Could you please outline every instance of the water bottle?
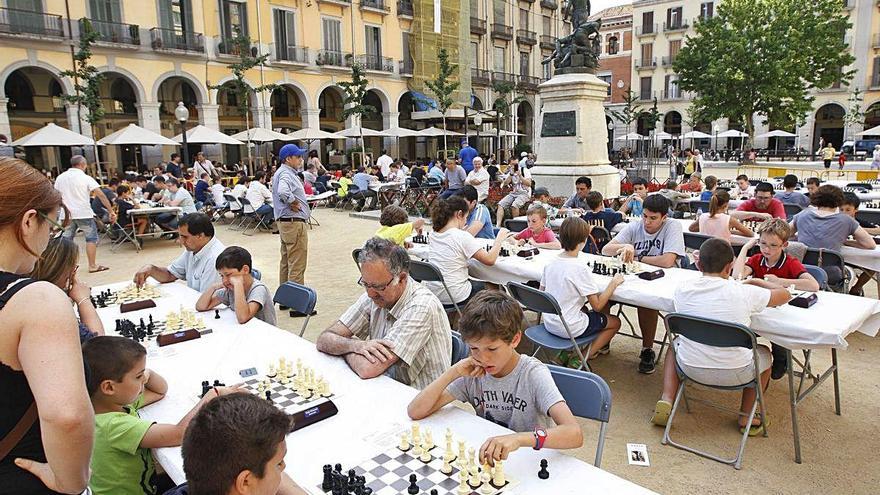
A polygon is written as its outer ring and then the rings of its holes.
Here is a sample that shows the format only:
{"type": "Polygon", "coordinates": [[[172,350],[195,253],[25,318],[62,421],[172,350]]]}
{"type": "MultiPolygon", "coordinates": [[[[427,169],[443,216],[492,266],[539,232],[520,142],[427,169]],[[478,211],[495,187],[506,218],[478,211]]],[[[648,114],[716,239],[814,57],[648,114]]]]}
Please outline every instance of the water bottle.
{"type": "Polygon", "coordinates": [[[701,207],[699,207],[696,213],[697,218],[699,218],[703,213],[703,211],[701,207]]]}

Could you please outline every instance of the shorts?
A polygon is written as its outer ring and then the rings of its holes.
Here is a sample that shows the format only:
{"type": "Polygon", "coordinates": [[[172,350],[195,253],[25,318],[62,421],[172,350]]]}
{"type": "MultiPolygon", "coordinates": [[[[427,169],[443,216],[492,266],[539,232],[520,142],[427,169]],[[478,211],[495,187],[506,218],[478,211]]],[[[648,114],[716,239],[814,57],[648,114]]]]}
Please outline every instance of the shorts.
{"type": "Polygon", "coordinates": [[[589,321],[586,330],[579,334],[575,334],[576,338],[587,336],[590,336],[599,332],[606,328],[608,321],[607,315],[601,312],[590,310],[585,307],[581,311],[588,315],[589,321]]]}
{"type": "Polygon", "coordinates": [[[63,237],[67,239],[73,239],[77,231],[81,229],[84,232],[86,243],[97,243],[98,239],[98,233],[96,224],[93,218],[84,218],[82,219],[71,219],[70,223],[64,231],[63,237]]]}
{"type": "MultiPolygon", "coordinates": [[[[690,367],[677,360],[677,363],[682,372],[690,379],[699,383],[718,386],[737,386],[751,382],[755,376],[753,363],[741,368],[729,369],[690,367]]],[[[772,360],[770,351],[765,345],[758,345],[758,365],[761,373],[770,368],[772,360]]],[[[672,343],[677,346],[677,339],[672,343]]]]}
{"type": "Polygon", "coordinates": [[[829,158],[828,160],[824,160],[824,166],[826,169],[830,168],[831,162],[831,161],[829,158]]]}
{"type": "Polygon", "coordinates": [[[530,197],[527,193],[523,192],[512,192],[507,195],[499,201],[498,206],[504,209],[509,208],[521,208],[529,201],[530,197]]]}

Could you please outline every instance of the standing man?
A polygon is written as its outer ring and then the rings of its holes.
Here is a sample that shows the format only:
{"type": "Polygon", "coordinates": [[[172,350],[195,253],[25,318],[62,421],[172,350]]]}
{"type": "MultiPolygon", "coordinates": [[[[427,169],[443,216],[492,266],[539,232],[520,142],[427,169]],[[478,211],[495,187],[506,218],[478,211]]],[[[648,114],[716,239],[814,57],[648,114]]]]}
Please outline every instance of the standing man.
{"type": "Polygon", "coordinates": [[[88,163],[83,155],[74,155],[70,161],[71,167],[56,178],[55,187],[61,194],[64,204],[70,212],[71,222],[65,230],[63,236],[68,239],[73,239],[78,229],[82,229],[85,235],[86,247],[90,273],[108,270],[108,267],[96,263],[96,255],[98,234],[93,212],[90,201],[90,196],[94,193],[107,211],[111,223],[115,222],[117,217],[108,198],[101,190],[96,180],[84,173],[88,163]]]}
{"type": "MultiPolygon", "coordinates": [[[[308,246],[308,228],[307,223],[310,216],[310,209],[306,199],[304,185],[297,174],[304,166],[303,156],[309,152],[293,144],[287,144],[282,147],[278,154],[281,164],[272,179],[272,199],[274,216],[281,240],[281,254],[279,272],[279,284],[289,281],[304,285],[304,276],[307,264],[308,246]]],[[[290,316],[306,316],[302,313],[291,311],[290,316]]]]}
{"type": "Polygon", "coordinates": [[[461,166],[467,174],[470,174],[474,167],[474,158],[478,157],[479,153],[475,148],[469,146],[467,139],[462,139],[461,142],[462,147],[459,153],[459,157],[461,162],[461,166]]]}
{"type": "MultiPolygon", "coordinates": [[[[180,179],[182,175],[181,159],[178,153],[172,153],[170,156],[170,161],[166,165],[165,172],[176,178],[180,179]]],[[[200,175],[195,176],[200,178],[200,175]]]]}
{"type": "Polygon", "coordinates": [[[382,180],[387,181],[389,176],[391,172],[390,167],[394,160],[388,155],[386,150],[383,149],[380,157],[376,161],[376,166],[379,168],[382,180]]]}
{"type": "Polygon", "coordinates": [[[827,142],[821,150],[823,160],[825,169],[830,169],[831,162],[834,157],[836,151],[831,142],[827,142]]]}
{"type": "Polygon", "coordinates": [[[202,173],[207,173],[213,178],[218,178],[219,173],[210,160],[206,159],[203,152],[199,151],[196,155],[195,161],[193,165],[193,177],[200,177],[202,173]]]}

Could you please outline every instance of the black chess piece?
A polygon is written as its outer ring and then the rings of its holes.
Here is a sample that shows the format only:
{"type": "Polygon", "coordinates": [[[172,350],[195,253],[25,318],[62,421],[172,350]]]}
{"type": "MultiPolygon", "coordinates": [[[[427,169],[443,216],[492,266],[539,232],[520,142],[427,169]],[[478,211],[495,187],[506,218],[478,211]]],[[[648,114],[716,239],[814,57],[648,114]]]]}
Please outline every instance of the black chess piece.
{"type": "Polygon", "coordinates": [[[334,469],[335,472],[340,473],[342,472],[342,466],[340,463],[336,463],[338,464],[335,464],[334,469]]]}
{"type": "Polygon", "coordinates": [[[407,493],[411,495],[418,495],[420,491],[417,482],[417,474],[410,474],[409,479],[410,484],[407,489],[407,493]]]}
{"type": "Polygon", "coordinates": [[[265,393],[266,400],[271,402],[272,401],[271,394],[272,396],[271,390],[266,390],[265,393]]]}
{"type": "Polygon", "coordinates": [[[361,490],[361,494],[359,495],[372,495],[373,491],[374,490],[370,487],[365,487],[361,490]]]}
{"type": "Polygon", "coordinates": [[[214,388],[215,387],[222,386],[225,384],[223,384],[217,379],[215,379],[213,383],[214,388]]]}
{"type": "Polygon", "coordinates": [[[325,464],[322,469],[323,471],[323,479],[321,487],[324,491],[329,491],[332,487],[332,466],[328,464],[325,464]]]}
{"type": "Polygon", "coordinates": [[[205,380],[203,381],[202,382],[202,392],[201,396],[203,397],[210,391],[211,387],[209,381],[205,380]]]}
{"type": "Polygon", "coordinates": [[[548,461],[546,459],[542,459],[540,462],[540,469],[538,473],[538,477],[541,479],[548,479],[550,475],[549,471],[547,469],[548,465],[548,461]]]}
{"type": "Polygon", "coordinates": [[[356,473],[354,469],[349,469],[348,472],[348,481],[349,485],[354,485],[356,482],[356,473]]]}
{"type": "Polygon", "coordinates": [[[139,327],[141,330],[145,330],[146,329],[146,325],[143,318],[140,318],[139,323],[139,327]]]}
{"type": "Polygon", "coordinates": [[[216,319],[220,319],[219,310],[215,310],[215,313],[214,318],[216,319]]]}
{"type": "Polygon", "coordinates": [[[430,495],[438,495],[438,493],[437,489],[433,489],[430,491],[430,495]]]}

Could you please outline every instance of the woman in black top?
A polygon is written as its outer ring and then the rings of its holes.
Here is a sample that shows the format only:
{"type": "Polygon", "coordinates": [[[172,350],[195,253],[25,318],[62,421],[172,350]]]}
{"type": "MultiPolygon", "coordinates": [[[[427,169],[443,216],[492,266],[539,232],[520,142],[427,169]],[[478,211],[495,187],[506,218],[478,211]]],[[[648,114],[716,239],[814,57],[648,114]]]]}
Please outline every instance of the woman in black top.
{"type": "Polygon", "coordinates": [[[62,201],[60,195],[45,176],[21,160],[0,157],[0,392],[0,445],[10,443],[10,448],[0,452],[0,491],[5,494],[24,495],[55,493],[80,493],[87,487],[94,430],[94,414],[87,394],[76,320],[68,298],[61,289],[49,282],[38,282],[25,278],[47,245],[53,225],[57,226],[62,201]]]}

